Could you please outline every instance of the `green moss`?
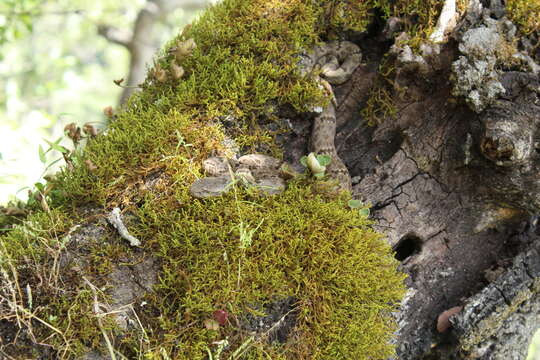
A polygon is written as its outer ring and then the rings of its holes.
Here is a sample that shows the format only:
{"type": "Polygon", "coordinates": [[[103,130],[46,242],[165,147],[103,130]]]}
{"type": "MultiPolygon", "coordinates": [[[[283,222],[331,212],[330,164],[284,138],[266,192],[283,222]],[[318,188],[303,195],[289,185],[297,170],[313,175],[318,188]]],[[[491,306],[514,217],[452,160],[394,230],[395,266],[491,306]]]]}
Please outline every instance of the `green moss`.
{"type": "MultiPolygon", "coordinates": [[[[58,261],[58,252],[51,252],[42,239],[58,244],[74,220],[67,217],[68,210],[91,202],[108,209],[116,205],[136,212],[141,221],[129,229],[143,240],[144,251],[158,257],[162,266],[159,283],[146,297],[147,305],[140,314],[146,337],[135,331],[125,333],[116,349],[131,357],[186,359],[204,359],[212,342],[228,337],[230,354],[248,341],[250,336],[237,327],[227,326],[216,331],[206,329],[202,323],[218,308],[224,308],[238,318],[278,296],[298,298],[298,324],[294,331],[302,341],[281,347],[254,342],[245,357],[249,359],[316,359],[387,358],[393,351],[389,341],[395,326],[390,315],[403,293],[403,275],[396,272],[397,264],[380,234],[375,233],[367,220],[346,207],[346,198],[324,198],[305,183],[292,183],[283,195],[263,198],[254,193],[238,191],[214,200],[198,201],[189,196],[188,187],[201,175],[201,162],[215,151],[227,152],[222,143],[224,135],[218,120],[227,117],[235,121],[232,131],[243,150],[264,145],[274,156],[282,156],[270,135],[255,126],[259,118],[273,119],[273,109],[286,104],[299,111],[327,101],[326,96],[313,79],[303,77],[296,71],[297,53],[311,47],[337,27],[356,29],[367,25],[373,15],[350,3],[365,18],[347,17],[337,23],[321,25],[321,21],[335,2],[303,0],[226,0],[212,9],[168,45],[155,62],[167,75],[160,80],[150,74],[143,87],[116,116],[105,133],[89,141],[84,150],[72,158],[74,169],[65,169],[51,184],[55,186],[47,200],[53,211],[31,215],[48,234],[44,236],[35,234],[25,235],[30,223],[14,230],[0,240],[15,267],[25,267],[25,257],[35,253],[38,259],[28,273],[12,274],[39,285],[39,272],[58,261]],[[186,73],[181,80],[173,80],[170,73],[175,58],[169,49],[192,37],[198,46],[181,64],[186,73]],[[144,186],[145,177],[156,172],[162,176],[153,190],[144,186]],[[241,247],[239,238],[258,226],[250,246],[241,247]],[[57,215],[57,222],[46,222],[52,213],[57,215]]],[[[39,325],[39,339],[48,342],[67,357],[78,356],[85,347],[95,347],[104,340],[93,311],[95,296],[82,279],[83,275],[98,286],[105,285],[105,277],[130,249],[112,244],[106,237],[101,244],[89,247],[88,262],[57,289],[40,288],[40,315],[50,326],[39,325]]],[[[111,317],[105,317],[107,330],[113,327],[111,317]]]]}
{"type": "MultiPolygon", "coordinates": [[[[402,0],[397,0],[391,5],[387,5],[388,9],[386,13],[389,16],[398,16],[407,19],[404,30],[408,33],[410,40],[406,43],[416,50],[422,42],[426,41],[433,31],[439,18],[444,2],[439,0],[414,0],[410,1],[402,0]]],[[[456,7],[458,12],[463,13],[467,6],[468,0],[456,0],[456,7]]]]}
{"type": "MultiPolygon", "coordinates": [[[[324,2],[325,15],[329,20],[330,25],[343,29],[352,30],[362,32],[366,31],[376,15],[385,19],[392,17],[398,17],[404,20],[404,29],[409,35],[410,39],[407,43],[416,49],[422,41],[426,41],[429,36],[432,32],[440,15],[444,2],[437,0],[399,0],[395,1],[389,0],[368,0],[364,1],[350,0],[342,0],[338,1],[328,1],[324,2]]],[[[457,7],[458,11],[463,12],[467,5],[468,1],[464,0],[457,0],[457,7]]]]}
{"type": "Polygon", "coordinates": [[[525,34],[529,34],[540,29],[540,0],[507,0],[506,3],[507,12],[511,20],[520,27],[521,31],[525,34]]]}
{"type": "MultiPolygon", "coordinates": [[[[149,77],[143,86],[145,91],[131,98],[130,103],[111,124],[107,136],[99,137],[88,145],[84,156],[98,167],[93,175],[82,165],[64,176],[59,186],[71,196],[83,201],[93,199],[104,205],[109,199],[117,198],[117,191],[134,179],[132,168],[163,168],[163,154],[177,154],[177,131],[188,138],[192,134],[196,137],[201,134],[185,128],[196,128],[206,132],[208,124],[217,118],[226,116],[236,119],[240,128],[268,112],[267,103],[290,104],[300,111],[325,100],[325,95],[312,79],[301,77],[295,69],[297,60],[296,56],[302,50],[310,47],[318,40],[317,23],[320,13],[320,9],[309,1],[252,1],[228,0],[214,7],[170,44],[170,48],[183,39],[194,38],[198,47],[193,54],[181,63],[186,73],[181,81],[173,81],[171,76],[164,84],[149,77]]],[[[174,57],[165,50],[158,62],[163,69],[169,69],[174,57]]],[[[250,146],[265,136],[251,127],[250,146]]],[[[186,154],[196,161],[209,154],[200,149],[200,154],[186,154]]],[[[204,150],[209,151],[220,142],[214,141],[204,150]]],[[[177,156],[184,156],[185,152],[180,151],[177,156]]]]}
{"type": "MultiPolygon", "coordinates": [[[[251,350],[254,354],[272,353],[272,359],[341,359],[364,358],[382,359],[393,354],[388,342],[395,327],[388,316],[403,294],[402,277],[395,272],[396,262],[383,238],[371,229],[365,218],[347,208],[345,198],[330,203],[304,185],[292,185],[282,196],[262,197],[242,192],[207,201],[195,201],[166,214],[156,213],[151,201],[139,211],[139,215],[144,224],[143,234],[152,234],[146,241],[163,261],[163,274],[159,285],[149,301],[161,310],[159,318],[153,321],[152,331],[161,335],[149,348],[160,346],[177,359],[204,359],[204,348],[213,341],[228,338],[233,352],[248,336],[235,326],[223,327],[219,332],[207,330],[200,321],[192,324],[193,319],[211,318],[214,310],[227,309],[233,317],[241,317],[254,304],[264,304],[273,298],[293,297],[298,299],[299,317],[296,331],[302,338],[302,347],[292,345],[282,348],[259,345],[251,350]],[[260,225],[253,237],[251,246],[242,249],[240,241],[242,227],[253,229],[260,225]],[[165,344],[162,338],[175,340],[165,344]]],[[[183,204],[186,195],[178,194],[178,202],[183,204]]]]}
{"type": "Polygon", "coordinates": [[[380,62],[379,70],[365,106],[361,112],[364,119],[372,126],[380,124],[385,120],[394,118],[397,114],[397,109],[394,103],[394,84],[392,80],[395,75],[395,68],[392,60],[387,57],[380,62]]]}
{"type": "Polygon", "coordinates": [[[325,7],[325,17],[330,20],[330,25],[339,28],[343,28],[360,32],[366,31],[373,20],[375,14],[375,10],[378,9],[388,14],[388,7],[389,1],[370,0],[364,1],[346,0],[344,1],[327,1],[325,7]],[[381,9],[382,6],[386,9],[381,9]]]}

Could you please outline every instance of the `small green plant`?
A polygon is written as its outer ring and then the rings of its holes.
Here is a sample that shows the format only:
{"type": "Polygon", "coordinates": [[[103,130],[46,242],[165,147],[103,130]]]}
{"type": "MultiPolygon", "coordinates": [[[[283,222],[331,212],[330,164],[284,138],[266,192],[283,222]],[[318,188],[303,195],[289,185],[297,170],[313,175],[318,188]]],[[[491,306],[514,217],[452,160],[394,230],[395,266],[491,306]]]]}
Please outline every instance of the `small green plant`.
{"type": "Polygon", "coordinates": [[[362,216],[367,217],[370,215],[370,211],[366,204],[365,204],[361,201],[352,199],[348,201],[348,206],[353,210],[358,209],[359,214],[362,216]]]}
{"type": "Polygon", "coordinates": [[[52,151],[57,151],[62,154],[66,154],[70,151],[59,143],[63,140],[63,137],[59,137],[56,141],[52,142],[44,139],[49,146],[45,151],[41,144],[40,146],[39,144],[38,151],[39,158],[42,163],[47,165],[43,172],[42,176],[55,164],[59,162],[62,158],[57,159],[48,164],[47,163],[47,159],[46,155],[52,151]]]}
{"type": "Polygon", "coordinates": [[[181,146],[185,148],[194,146],[192,145],[194,144],[187,143],[183,136],[177,128],[175,131],[175,132],[178,140],[176,149],[178,152],[179,147],[181,146]]]}
{"type": "Polygon", "coordinates": [[[326,170],[326,166],[331,163],[331,157],[327,155],[316,155],[313,153],[311,153],[307,156],[303,156],[300,160],[301,164],[309,169],[315,178],[319,179],[324,177],[326,170]]]}
{"type": "Polygon", "coordinates": [[[238,227],[239,227],[240,237],[240,249],[246,249],[252,244],[253,236],[255,233],[260,227],[264,221],[264,219],[262,219],[256,227],[250,230],[249,226],[242,221],[241,221],[238,227]]]}

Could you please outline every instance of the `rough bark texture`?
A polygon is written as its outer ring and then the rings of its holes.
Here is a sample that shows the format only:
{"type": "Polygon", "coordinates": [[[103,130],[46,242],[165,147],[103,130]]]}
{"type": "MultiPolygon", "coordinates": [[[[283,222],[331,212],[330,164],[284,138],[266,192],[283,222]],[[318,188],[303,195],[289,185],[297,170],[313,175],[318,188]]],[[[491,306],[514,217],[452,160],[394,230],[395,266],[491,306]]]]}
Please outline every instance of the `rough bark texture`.
{"type": "MultiPolygon", "coordinates": [[[[480,80],[479,86],[489,87],[492,80],[503,86],[500,93],[486,91],[479,103],[483,109],[464,102],[469,90],[456,97],[462,72],[453,64],[467,51],[466,34],[469,29],[499,28],[502,23],[511,30],[497,30],[501,38],[516,30],[506,20],[499,1],[490,7],[471,9],[444,45],[423,45],[421,57],[406,57],[410,49],[392,46],[382,28],[367,34],[349,36],[361,47],[367,62],[358,68],[351,81],[334,89],[339,104],[336,146],[352,177],[354,197],[370,202],[377,229],[386,232],[407,275],[409,292],[397,317],[400,325],[397,342],[399,359],[525,359],[529,343],[540,322],[538,293],[540,272],[539,237],[534,216],[540,208],[538,175],[540,160],[538,149],[538,122],[540,118],[540,83],[534,64],[526,66],[499,66],[497,70],[480,80]],[[373,126],[360,115],[377,75],[377,69],[385,52],[389,52],[396,69],[391,80],[394,86],[391,100],[397,109],[397,115],[373,126]],[[464,309],[449,319],[454,326],[442,333],[437,332],[437,320],[441,312],[460,305],[464,309]]],[[[306,151],[311,119],[304,118],[291,120],[292,130],[281,139],[287,146],[287,159],[293,163],[306,151]]],[[[519,39],[519,48],[531,56],[530,60],[539,62],[539,50],[526,45],[539,41],[533,36],[519,39]]],[[[483,54],[482,60],[494,55],[494,64],[501,61],[497,54],[483,54]]],[[[463,60],[475,63],[474,56],[463,60]]],[[[482,37],[482,47],[490,47],[482,37]]]]}

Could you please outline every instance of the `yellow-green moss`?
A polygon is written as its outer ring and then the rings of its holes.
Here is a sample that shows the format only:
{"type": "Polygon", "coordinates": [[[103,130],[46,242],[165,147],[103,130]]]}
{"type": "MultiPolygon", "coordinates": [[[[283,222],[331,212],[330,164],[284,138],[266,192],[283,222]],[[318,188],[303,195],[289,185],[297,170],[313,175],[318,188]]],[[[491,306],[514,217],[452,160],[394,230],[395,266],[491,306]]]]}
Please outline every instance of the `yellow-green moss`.
{"type": "MultiPolygon", "coordinates": [[[[301,112],[328,99],[312,79],[302,77],[296,70],[297,55],[337,28],[357,29],[368,24],[372,15],[363,13],[364,7],[356,7],[363,20],[348,15],[338,23],[327,24],[322,20],[337,2],[302,0],[224,0],[171,42],[155,62],[168,73],[174,57],[168,50],[180,41],[193,37],[198,48],[181,64],[187,72],[181,81],[158,81],[150,76],[142,88],[116,116],[105,133],[90,141],[82,153],[72,157],[74,169],[63,171],[53,182],[55,188],[47,200],[55,213],[67,217],[67,210],[89,202],[108,208],[119,206],[136,212],[141,222],[129,229],[143,240],[144,251],[159,258],[163,268],[155,292],[146,296],[147,305],[140,314],[148,339],[140,342],[141,333],[127,333],[116,348],[130,357],[186,359],[204,359],[212,341],[228,336],[231,343],[229,354],[250,338],[235,327],[225,327],[218,332],[207,330],[202,323],[216,308],[225,308],[234,316],[240,317],[252,307],[271,301],[270,296],[293,296],[298,299],[299,315],[296,332],[300,340],[283,347],[254,343],[246,359],[384,359],[394,352],[389,342],[395,327],[390,315],[403,293],[403,275],[396,271],[397,264],[382,237],[371,229],[367,220],[347,207],[345,198],[323,198],[306,183],[296,182],[280,196],[264,197],[240,190],[214,200],[200,201],[189,196],[188,187],[201,173],[201,161],[217,150],[225,151],[222,144],[224,136],[218,120],[224,117],[235,120],[238,144],[247,150],[261,142],[279,156],[271,137],[254,125],[260,117],[272,118],[272,107],[289,105],[301,112]],[[242,250],[239,243],[240,229],[253,229],[259,224],[251,245],[242,250]],[[146,175],[160,173],[161,180],[152,191],[144,186],[146,175]]],[[[39,327],[42,335],[57,349],[68,349],[67,356],[79,355],[86,346],[97,346],[103,339],[92,310],[93,295],[78,277],[64,286],[62,294],[53,299],[51,291],[43,299],[42,314],[63,336],[46,326],[39,327]]],[[[99,285],[124,252],[116,246],[91,247],[87,268],[79,270],[99,285]]],[[[34,235],[20,250],[10,249],[9,258],[18,263],[28,251],[40,251],[37,270],[47,268],[55,258],[41,244],[40,236],[34,235]]],[[[21,241],[21,232],[14,230],[1,239],[1,243],[21,241]]],[[[49,241],[59,241],[71,221],[65,218],[63,230],[50,234],[49,241]]],[[[42,222],[43,228],[53,228],[52,224],[42,222]]]]}
{"type": "MultiPolygon", "coordinates": [[[[387,5],[390,10],[385,13],[389,16],[397,16],[407,19],[404,30],[408,33],[410,39],[407,43],[414,49],[417,49],[422,42],[426,41],[433,31],[439,18],[444,2],[439,0],[414,0],[410,1],[404,0],[399,0],[395,2],[391,1],[392,5],[387,5]]],[[[456,10],[461,13],[465,12],[468,2],[467,0],[456,0],[456,10]]]]}
{"type": "MultiPolygon", "coordinates": [[[[362,1],[352,0],[324,1],[324,13],[326,18],[330,19],[329,24],[338,28],[363,32],[367,30],[369,26],[373,21],[375,16],[379,16],[385,19],[392,17],[398,17],[404,20],[404,30],[409,34],[410,40],[407,42],[415,48],[419,46],[421,42],[426,40],[432,32],[440,15],[444,2],[439,0],[399,0],[395,1],[389,0],[368,0],[362,1]]],[[[463,12],[467,5],[468,1],[464,0],[457,0],[457,10],[463,12]]]]}
{"type": "Polygon", "coordinates": [[[519,26],[521,31],[525,34],[529,34],[535,31],[540,31],[540,0],[507,0],[506,5],[507,11],[510,18],[513,22],[519,26]]]}
{"type": "Polygon", "coordinates": [[[365,105],[361,112],[363,117],[368,123],[369,125],[374,126],[381,123],[385,120],[395,118],[397,113],[397,109],[394,103],[394,84],[392,80],[395,75],[395,68],[392,60],[387,57],[381,61],[374,85],[370,91],[370,93],[365,105]]]}
{"type": "MultiPolygon", "coordinates": [[[[61,187],[72,196],[76,196],[81,200],[95,200],[103,204],[134,178],[133,169],[148,168],[154,169],[164,167],[163,157],[175,155],[178,143],[177,130],[185,137],[191,136],[181,128],[188,121],[188,126],[203,130],[212,121],[224,116],[234,118],[241,128],[266,112],[268,103],[290,104],[301,111],[324,100],[325,96],[314,81],[300,76],[296,70],[297,54],[318,41],[317,24],[321,10],[310,1],[262,1],[228,0],[214,7],[168,46],[172,47],[181,39],[194,38],[197,44],[197,50],[181,64],[187,73],[181,81],[169,80],[165,83],[147,80],[142,93],[132,97],[128,105],[111,124],[107,136],[100,137],[88,145],[84,155],[98,167],[93,175],[81,165],[65,176],[67,181],[62,181],[61,187]]],[[[209,147],[189,156],[195,164],[220,142],[209,140],[209,147]]],[[[158,61],[163,69],[168,69],[174,57],[165,51],[158,61]]],[[[265,138],[264,134],[259,136],[256,128],[249,128],[252,143],[265,138]]]]}
{"type": "MultiPolygon", "coordinates": [[[[403,294],[402,276],[394,271],[397,264],[383,238],[369,227],[369,222],[356,211],[349,210],[344,199],[329,202],[305,185],[291,185],[283,195],[274,197],[261,197],[243,192],[205,201],[194,200],[166,214],[156,213],[151,198],[138,214],[144,224],[142,234],[149,234],[145,242],[156,250],[163,263],[163,276],[149,302],[161,310],[159,318],[153,320],[152,331],[163,335],[149,344],[149,350],[163,348],[176,359],[205,359],[205,346],[215,341],[229,337],[232,353],[248,336],[235,327],[224,327],[218,332],[207,330],[200,321],[190,325],[194,319],[211,318],[214,310],[227,309],[233,317],[241,317],[255,304],[265,304],[273,298],[292,297],[298,299],[299,315],[297,332],[301,337],[301,346],[293,344],[283,348],[264,346],[254,347],[251,351],[262,356],[264,349],[274,359],[383,359],[393,354],[389,341],[395,326],[388,316],[403,294]],[[260,226],[253,236],[252,244],[245,249],[240,246],[240,224],[250,229],[260,226]],[[163,338],[172,340],[164,343],[163,338]]],[[[175,195],[180,205],[190,200],[189,194],[180,191],[175,195]]]]}

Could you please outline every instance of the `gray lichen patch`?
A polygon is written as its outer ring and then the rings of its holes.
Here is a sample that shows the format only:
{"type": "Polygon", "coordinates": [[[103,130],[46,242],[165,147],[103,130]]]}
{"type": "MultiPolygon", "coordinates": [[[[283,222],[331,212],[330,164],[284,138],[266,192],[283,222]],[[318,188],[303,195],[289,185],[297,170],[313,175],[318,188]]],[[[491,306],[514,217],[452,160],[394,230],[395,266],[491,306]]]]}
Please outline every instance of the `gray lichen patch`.
{"type": "Polygon", "coordinates": [[[539,325],[537,314],[540,308],[538,293],[540,289],[540,263],[538,262],[539,248],[538,244],[534,244],[529,250],[519,254],[513,261],[513,266],[480,292],[468,299],[463,311],[450,319],[454,328],[454,332],[460,340],[462,352],[474,358],[481,358],[489,349],[493,358],[501,359],[522,358],[526,356],[528,342],[539,325]],[[518,354],[514,349],[520,349],[518,354]],[[507,346],[512,343],[516,346],[507,346]]]}
{"type": "Polygon", "coordinates": [[[468,30],[463,36],[462,42],[459,45],[459,49],[464,55],[469,57],[480,58],[488,56],[496,56],[503,40],[496,27],[481,27],[468,30]]]}
{"type": "Polygon", "coordinates": [[[474,27],[467,28],[467,25],[459,30],[459,50],[462,54],[452,65],[454,87],[453,96],[463,96],[471,109],[477,113],[481,112],[492,104],[498,97],[506,92],[500,81],[501,72],[505,69],[519,64],[518,51],[516,47],[516,39],[517,27],[502,14],[492,15],[488,9],[480,9],[476,12],[469,13],[469,17],[476,17],[479,21],[473,21],[474,27]]]}
{"type": "Polygon", "coordinates": [[[503,43],[503,39],[499,33],[497,27],[483,27],[469,29],[464,35],[458,49],[464,54],[457,60],[453,63],[452,67],[454,78],[454,84],[453,95],[458,96],[464,96],[471,109],[477,113],[482,112],[492,101],[505,92],[504,88],[498,79],[499,75],[496,69],[498,59],[497,52],[503,43]]]}

